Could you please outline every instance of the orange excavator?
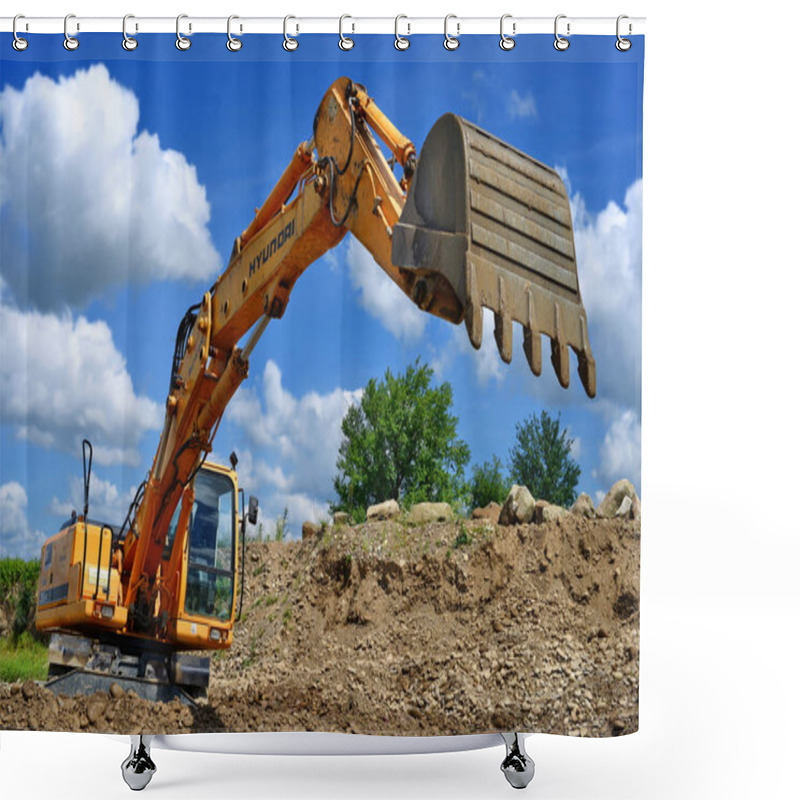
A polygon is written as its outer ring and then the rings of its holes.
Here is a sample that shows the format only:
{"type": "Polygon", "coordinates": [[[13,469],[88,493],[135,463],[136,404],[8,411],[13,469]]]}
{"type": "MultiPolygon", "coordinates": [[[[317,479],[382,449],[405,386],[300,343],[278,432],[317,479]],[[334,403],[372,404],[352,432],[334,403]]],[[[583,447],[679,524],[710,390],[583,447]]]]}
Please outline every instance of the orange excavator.
{"type": "Polygon", "coordinates": [[[163,429],[154,461],[119,528],[88,517],[92,446],[84,441],[84,508],[43,544],[35,626],[51,633],[49,685],[56,693],[79,694],[119,686],[152,700],[180,699],[190,704],[207,694],[210,651],[230,648],[243,586],[245,522],[257,519],[257,500],[251,497],[246,512],[232,453],[230,469],[206,461],[226,407],[247,374],[250,355],[271,320],[283,317],[297,278],[350,231],[394,282],[422,310],[459,325],[463,320],[474,348],[482,346],[484,306],[494,312],[494,335],[502,360],[511,362],[513,321],[522,325],[525,356],[534,375],[542,371],[541,334],[550,337],[552,363],[562,387],[570,382],[570,347],[576,354],[580,380],[589,397],[595,395],[595,368],[578,281],[570,208],[564,185],[556,172],[454,114],[445,114],[433,125],[418,159],[414,145],[394,127],[361,85],[342,77],[327,89],[314,119],[312,139],[300,144],[285,171],[245,231],[235,240],[228,265],[197,305],[190,307],[178,327],[163,429]],[[390,151],[387,158],[375,137],[390,151]]]}

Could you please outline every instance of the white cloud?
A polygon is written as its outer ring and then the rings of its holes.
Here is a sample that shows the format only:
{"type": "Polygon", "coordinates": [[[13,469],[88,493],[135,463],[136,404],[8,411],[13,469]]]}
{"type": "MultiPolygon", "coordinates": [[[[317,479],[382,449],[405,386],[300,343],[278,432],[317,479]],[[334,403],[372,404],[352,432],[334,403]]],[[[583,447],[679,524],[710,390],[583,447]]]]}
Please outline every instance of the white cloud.
{"type": "MultiPolygon", "coordinates": [[[[136,487],[131,487],[127,494],[121,492],[113,482],[104,479],[94,472],[90,480],[89,503],[89,519],[97,520],[117,526],[121,525],[125,518],[136,491],[136,487]]],[[[73,510],[82,513],[84,500],[82,476],[74,475],[70,477],[70,488],[68,497],[63,500],[53,497],[48,508],[50,512],[65,519],[69,518],[73,510]]]]}
{"type": "Polygon", "coordinates": [[[597,363],[597,396],[630,407],[639,406],[641,389],[642,275],[642,180],[637,180],[625,191],[625,211],[612,201],[595,216],[589,214],[581,194],[574,195],[571,202],[574,227],[576,252],[581,292],[587,314],[592,349],[597,363]]]}
{"type": "Polygon", "coordinates": [[[523,97],[515,88],[511,93],[509,100],[508,107],[509,114],[512,120],[520,118],[535,118],[538,114],[537,107],[532,94],[529,90],[523,97]]]}
{"type": "Polygon", "coordinates": [[[618,409],[609,425],[600,450],[600,460],[595,476],[605,487],[610,487],[617,481],[623,478],[630,479],[636,488],[641,486],[641,422],[637,413],[630,409],[618,409]]]}
{"type": "Polygon", "coordinates": [[[3,423],[14,426],[17,436],[49,449],[53,448],[75,455],[79,454],[83,436],[94,444],[94,458],[98,464],[122,463],[135,466],[139,463],[138,447],[144,432],[160,428],[161,416],[157,404],[149,398],[136,394],[123,357],[114,344],[109,326],[103,321],[91,322],[81,316],[74,317],[68,312],[61,315],[36,311],[26,313],[3,303],[0,307],[0,407],[3,423]]]}
{"type": "MultiPolygon", "coordinates": [[[[503,381],[508,367],[501,359],[496,344],[494,333],[494,313],[488,309],[483,309],[482,334],[482,341],[480,350],[475,350],[470,341],[465,326],[461,324],[453,333],[453,339],[459,352],[472,359],[480,386],[485,386],[493,380],[499,384],[503,381]]],[[[518,334],[518,330],[513,331],[518,334]]]]}
{"type": "Polygon", "coordinates": [[[28,559],[35,557],[46,537],[41,531],[32,531],[29,526],[26,512],[28,500],[26,491],[22,485],[17,482],[13,481],[0,485],[0,557],[19,557],[28,559]]]}
{"type": "Polygon", "coordinates": [[[3,275],[18,305],[50,309],[84,305],[109,287],[158,279],[209,279],[222,264],[207,227],[211,210],[194,168],[178,151],[162,149],[157,135],[144,131],[138,132],[139,104],[136,95],[111,78],[105,65],[96,65],[55,80],[37,73],[26,81],[22,90],[7,86],[0,93],[0,261],[3,275]]]}
{"type": "Polygon", "coordinates": [[[263,372],[261,393],[252,388],[242,388],[230,403],[227,416],[244,431],[258,454],[257,458],[249,449],[240,449],[237,470],[242,488],[260,496],[264,519],[272,521],[288,506],[292,530],[297,533],[303,521],[320,519],[327,514],[327,501],[333,498],[333,480],[341,437],[341,420],[350,404],[360,401],[361,390],[352,391],[337,388],[326,394],[311,392],[297,398],[283,386],[280,368],[272,361],[268,361],[263,372]]]}
{"type": "Polygon", "coordinates": [[[351,236],[346,244],[345,256],[348,267],[351,282],[358,292],[359,304],[399,340],[409,342],[418,341],[424,333],[426,322],[425,315],[383,271],[370,254],[355,237],[351,236]]]}

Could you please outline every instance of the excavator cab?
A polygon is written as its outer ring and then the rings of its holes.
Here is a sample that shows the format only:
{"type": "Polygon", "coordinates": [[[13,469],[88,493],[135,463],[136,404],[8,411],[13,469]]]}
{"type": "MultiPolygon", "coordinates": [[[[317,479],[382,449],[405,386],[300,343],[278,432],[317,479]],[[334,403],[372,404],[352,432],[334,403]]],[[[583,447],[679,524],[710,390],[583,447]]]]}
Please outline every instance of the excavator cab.
{"type": "MultiPolygon", "coordinates": [[[[235,471],[216,464],[206,464],[195,475],[192,493],[186,496],[192,505],[187,524],[187,543],[184,549],[180,571],[181,583],[176,596],[176,603],[171,610],[168,635],[178,646],[207,649],[229,646],[232,634],[231,630],[235,611],[235,599],[238,587],[237,570],[242,532],[237,504],[238,494],[235,471]]],[[[172,561],[172,546],[183,511],[183,502],[175,509],[162,559],[166,564],[172,561]]]]}

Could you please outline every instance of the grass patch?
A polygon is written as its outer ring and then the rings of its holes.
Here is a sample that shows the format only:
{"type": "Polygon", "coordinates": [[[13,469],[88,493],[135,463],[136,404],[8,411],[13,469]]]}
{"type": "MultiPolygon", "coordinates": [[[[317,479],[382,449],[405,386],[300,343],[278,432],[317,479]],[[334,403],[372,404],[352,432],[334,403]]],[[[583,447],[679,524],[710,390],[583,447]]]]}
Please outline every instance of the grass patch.
{"type": "Polygon", "coordinates": [[[25,632],[18,637],[15,645],[10,638],[0,638],[0,681],[13,682],[19,680],[46,680],[48,669],[48,646],[36,641],[29,633],[25,632]]]}
{"type": "Polygon", "coordinates": [[[472,537],[463,522],[459,526],[459,532],[455,540],[454,545],[455,548],[459,548],[465,546],[469,546],[472,542],[472,537]]]}

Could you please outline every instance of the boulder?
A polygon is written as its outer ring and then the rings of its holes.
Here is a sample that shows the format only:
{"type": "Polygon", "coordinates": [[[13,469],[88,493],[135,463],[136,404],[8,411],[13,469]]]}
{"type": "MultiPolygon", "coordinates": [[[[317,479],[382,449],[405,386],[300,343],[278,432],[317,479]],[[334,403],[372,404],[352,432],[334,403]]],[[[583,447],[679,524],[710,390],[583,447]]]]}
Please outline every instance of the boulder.
{"type": "Polygon", "coordinates": [[[585,493],[581,493],[570,509],[570,513],[587,518],[591,518],[595,516],[595,509],[592,501],[589,495],[585,493]]]}
{"type": "Polygon", "coordinates": [[[391,499],[375,505],[368,507],[366,517],[367,521],[378,521],[391,519],[400,515],[401,510],[397,500],[391,499]]]}
{"type": "Polygon", "coordinates": [[[448,522],[453,520],[455,515],[451,506],[447,503],[436,503],[425,502],[412,505],[407,516],[407,521],[414,524],[423,524],[435,522],[448,522]]]}
{"type": "Polygon", "coordinates": [[[541,509],[541,522],[545,523],[554,521],[568,514],[568,511],[563,507],[553,504],[549,504],[541,509]]]}
{"type": "Polygon", "coordinates": [[[347,512],[339,511],[333,513],[333,524],[338,525],[349,526],[352,521],[350,516],[347,512]]]}
{"type": "Polygon", "coordinates": [[[503,525],[524,524],[531,522],[533,518],[534,512],[535,500],[526,486],[513,485],[505,501],[500,513],[499,520],[499,524],[503,525]]]}
{"type": "Polygon", "coordinates": [[[321,534],[322,530],[322,526],[316,523],[305,521],[302,526],[302,537],[303,541],[315,538],[321,534]]]}
{"type": "Polygon", "coordinates": [[[612,518],[616,516],[625,498],[629,498],[631,505],[628,511],[628,518],[635,519],[640,519],[640,501],[631,482],[624,478],[613,485],[597,509],[597,515],[606,518],[612,518]]]}
{"type": "Polygon", "coordinates": [[[501,506],[493,501],[483,508],[477,508],[472,511],[472,519],[481,520],[487,520],[496,525],[499,521],[501,510],[501,506]]]}

